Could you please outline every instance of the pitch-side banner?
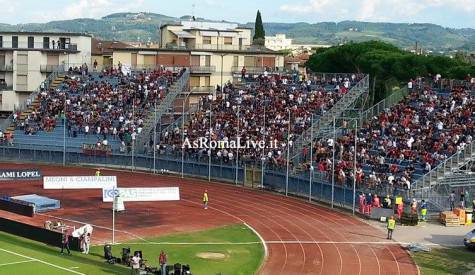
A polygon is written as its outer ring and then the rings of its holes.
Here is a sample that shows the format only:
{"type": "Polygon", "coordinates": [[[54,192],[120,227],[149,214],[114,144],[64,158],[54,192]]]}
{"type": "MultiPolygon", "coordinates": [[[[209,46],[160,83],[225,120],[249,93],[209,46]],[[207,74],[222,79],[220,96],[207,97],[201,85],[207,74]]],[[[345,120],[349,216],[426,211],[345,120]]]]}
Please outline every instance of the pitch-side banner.
{"type": "Polygon", "coordinates": [[[117,187],[117,180],[116,176],[57,176],[55,177],[43,177],[43,188],[46,189],[108,189],[112,189],[117,187]]]}
{"type": "Polygon", "coordinates": [[[5,180],[29,180],[40,179],[41,177],[41,173],[39,169],[0,169],[0,181],[5,180]]]}
{"type": "Polygon", "coordinates": [[[113,202],[114,195],[116,196],[118,195],[124,201],[133,201],[137,202],[142,201],[174,201],[180,199],[179,191],[179,187],[152,187],[150,188],[116,188],[118,189],[111,188],[107,189],[103,189],[103,202],[113,202]]]}

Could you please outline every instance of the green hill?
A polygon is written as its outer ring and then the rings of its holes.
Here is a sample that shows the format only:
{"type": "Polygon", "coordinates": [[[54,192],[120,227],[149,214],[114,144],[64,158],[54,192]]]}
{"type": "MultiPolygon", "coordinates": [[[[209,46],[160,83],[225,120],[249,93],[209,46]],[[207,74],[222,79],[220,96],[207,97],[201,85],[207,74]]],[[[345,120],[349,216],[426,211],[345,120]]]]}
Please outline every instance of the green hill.
{"type": "MultiPolygon", "coordinates": [[[[379,40],[391,43],[402,48],[414,48],[416,40],[421,48],[437,51],[446,51],[458,49],[475,51],[475,29],[468,28],[460,29],[447,28],[433,24],[376,23],[353,21],[343,21],[338,23],[332,22],[322,22],[313,24],[307,23],[264,23],[266,34],[271,35],[278,33],[283,33],[294,39],[295,43],[322,44],[330,44],[334,45],[351,41],[358,42],[373,40],[379,40]]],[[[143,41],[157,41],[159,37],[159,28],[162,24],[189,19],[189,14],[179,18],[153,13],[116,13],[108,15],[100,19],[81,19],[54,21],[46,23],[33,23],[13,25],[0,24],[0,31],[50,31],[73,32],[87,32],[98,38],[110,40],[143,41]]],[[[255,23],[247,23],[243,25],[252,28],[255,23]]]]}

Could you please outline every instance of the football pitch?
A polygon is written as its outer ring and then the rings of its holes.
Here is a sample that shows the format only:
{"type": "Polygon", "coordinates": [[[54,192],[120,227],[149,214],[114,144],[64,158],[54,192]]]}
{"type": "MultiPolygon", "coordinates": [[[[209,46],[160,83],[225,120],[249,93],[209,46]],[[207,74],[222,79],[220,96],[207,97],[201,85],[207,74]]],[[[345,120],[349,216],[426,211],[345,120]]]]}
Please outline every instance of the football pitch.
{"type": "MultiPolygon", "coordinates": [[[[130,247],[132,252],[136,250],[141,250],[148,265],[158,267],[158,257],[162,249],[168,254],[168,264],[172,265],[175,263],[190,264],[192,274],[252,274],[256,272],[263,260],[264,250],[257,236],[246,225],[238,224],[216,228],[209,230],[132,241],[113,246],[113,253],[114,257],[120,257],[120,252],[123,247],[130,247]]],[[[103,256],[103,246],[93,246],[88,256],[75,251],[70,255],[59,253],[60,249],[37,242],[15,236],[4,232],[0,232],[0,274],[37,274],[42,275],[71,274],[130,274],[130,268],[119,264],[112,265],[105,262],[103,256]]]]}

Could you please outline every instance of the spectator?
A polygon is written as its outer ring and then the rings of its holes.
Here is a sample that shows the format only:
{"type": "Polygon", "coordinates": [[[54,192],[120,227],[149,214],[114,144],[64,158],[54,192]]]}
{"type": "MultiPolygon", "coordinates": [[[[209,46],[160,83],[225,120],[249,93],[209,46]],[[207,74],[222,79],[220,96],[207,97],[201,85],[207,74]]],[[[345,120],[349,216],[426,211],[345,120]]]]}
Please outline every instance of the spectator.
{"type": "Polygon", "coordinates": [[[166,272],[167,256],[163,250],[162,250],[159,256],[159,262],[161,269],[161,274],[165,274],[166,272]]]}
{"type": "Polygon", "coordinates": [[[450,211],[453,211],[455,207],[455,191],[453,191],[449,194],[449,198],[448,198],[450,206],[450,211]]]}
{"type": "Polygon", "coordinates": [[[66,249],[68,253],[68,255],[72,255],[71,254],[69,246],[69,235],[67,231],[64,231],[62,234],[62,241],[61,252],[59,253],[63,254],[64,249],[66,249]]]}

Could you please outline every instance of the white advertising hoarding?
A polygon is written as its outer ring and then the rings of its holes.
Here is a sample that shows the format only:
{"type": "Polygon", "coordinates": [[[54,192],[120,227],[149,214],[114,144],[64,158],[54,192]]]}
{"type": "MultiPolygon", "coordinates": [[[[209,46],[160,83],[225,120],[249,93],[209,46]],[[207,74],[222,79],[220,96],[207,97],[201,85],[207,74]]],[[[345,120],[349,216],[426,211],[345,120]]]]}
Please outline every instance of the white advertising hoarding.
{"type": "Polygon", "coordinates": [[[112,189],[117,187],[117,180],[116,176],[56,176],[54,177],[43,177],[43,188],[46,189],[108,189],[112,189]]]}
{"type": "Polygon", "coordinates": [[[110,188],[103,188],[103,202],[113,202],[114,194],[120,196],[121,200],[127,202],[133,201],[137,202],[142,201],[174,201],[180,199],[179,191],[179,187],[152,187],[148,188],[116,188],[118,189],[110,188]]]}

